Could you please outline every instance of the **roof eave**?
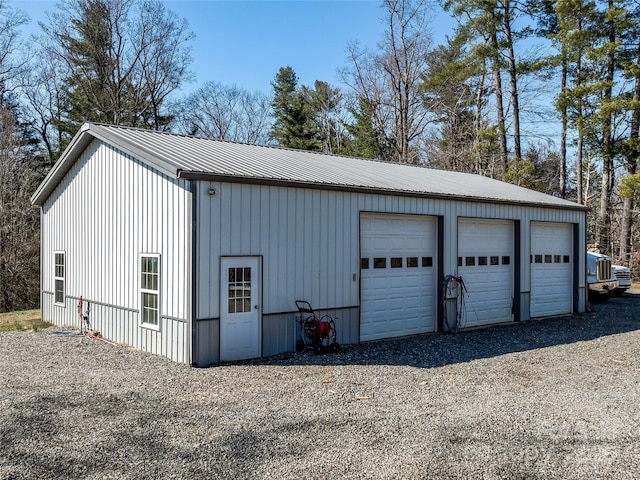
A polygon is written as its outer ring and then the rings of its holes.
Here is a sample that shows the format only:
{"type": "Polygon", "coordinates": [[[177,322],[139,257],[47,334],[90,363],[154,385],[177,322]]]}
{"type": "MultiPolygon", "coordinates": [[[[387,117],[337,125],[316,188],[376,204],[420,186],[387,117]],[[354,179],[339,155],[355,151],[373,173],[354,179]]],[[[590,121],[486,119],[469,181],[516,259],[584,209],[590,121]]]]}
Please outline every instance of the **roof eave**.
{"type": "Polygon", "coordinates": [[[344,185],[262,177],[255,177],[180,170],[177,177],[189,180],[211,181],[220,182],[290,187],[295,188],[320,189],[322,190],[378,194],[380,195],[397,196],[449,200],[467,201],[477,203],[484,203],[518,205],[551,209],[560,209],[581,211],[588,212],[590,208],[577,204],[563,205],[539,202],[531,202],[515,200],[440,193],[407,190],[385,189],[355,185],[344,185]]]}

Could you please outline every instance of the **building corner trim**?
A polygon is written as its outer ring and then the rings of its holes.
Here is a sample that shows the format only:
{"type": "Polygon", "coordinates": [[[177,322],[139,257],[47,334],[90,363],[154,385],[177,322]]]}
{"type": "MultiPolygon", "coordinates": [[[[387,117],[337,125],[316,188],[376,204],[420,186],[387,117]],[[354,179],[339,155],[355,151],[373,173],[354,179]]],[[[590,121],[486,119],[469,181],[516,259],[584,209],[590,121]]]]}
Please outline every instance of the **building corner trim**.
{"type": "Polygon", "coordinates": [[[190,366],[197,367],[197,326],[196,322],[197,316],[197,248],[198,244],[197,231],[197,214],[198,210],[197,195],[198,190],[197,185],[198,181],[194,179],[189,181],[190,185],[191,201],[191,265],[190,294],[191,305],[190,320],[191,338],[190,361],[190,366]]]}

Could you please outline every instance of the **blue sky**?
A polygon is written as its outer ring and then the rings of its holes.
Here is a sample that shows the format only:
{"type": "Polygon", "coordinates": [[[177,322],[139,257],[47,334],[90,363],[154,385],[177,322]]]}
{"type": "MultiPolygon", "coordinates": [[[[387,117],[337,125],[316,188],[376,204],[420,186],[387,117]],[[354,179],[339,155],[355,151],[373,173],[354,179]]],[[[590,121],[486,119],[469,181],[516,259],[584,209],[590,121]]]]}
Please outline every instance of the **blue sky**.
{"type": "MultiPolygon", "coordinates": [[[[271,88],[270,84],[280,67],[290,65],[298,75],[301,84],[310,85],[317,79],[339,86],[337,70],[347,64],[347,42],[357,39],[361,44],[374,48],[381,39],[385,28],[382,18],[384,13],[378,0],[294,0],[282,1],[266,0],[260,1],[238,0],[234,1],[208,0],[166,0],[166,7],[187,20],[195,35],[192,70],[197,74],[197,85],[212,80],[225,84],[235,84],[251,91],[259,90],[269,94],[271,88]]],[[[38,31],[37,22],[44,20],[44,11],[56,11],[56,1],[40,0],[14,0],[11,4],[25,11],[32,19],[29,31],[38,31]]],[[[443,20],[447,17],[442,15],[436,23],[440,26],[454,24],[443,20]]],[[[442,29],[435,40],[441,40],[447,31],[442,29]]]]}
{"type": "MultiPolygon", "coordinates": [[[[186,94],[208,81],[214,81],[227,85],[235,84],[247,90],[271,94],[271,83],[280,67],[290,65],[298,76],[300,84],[311,86],[316,79],[326,81],[335,86],[343,87],[336,70],[347,65],[347,42],[356,40],[373,49],[382,39],[386,26],[383,20],[384,12],[377,0],[163,0],[168,9],[187,20],[195,36],[192,46],[192,69],[196,75],[196,82],[185,86],[181,93],[186,94]]],[[[40,30],[36,22],[45,20],[44,12],[56,11],[57,0],[10,0],[10,4],[23,10],[31,17],[30,26],[24,30],[26,35],[40,30]]],[[[528,124],[523,136],[535,140],[539,135],[556,137],[556,129],[549,119],[523,118],[521,123],[528,124]]],[[[455,21],[438,9],[430,26],[434,44],[443,43],[446,35],[451,35],[455,21]]],[[[525,111],[546,112],[552,110],[550,98],[543,96],[521,101],[525,111]]]]}

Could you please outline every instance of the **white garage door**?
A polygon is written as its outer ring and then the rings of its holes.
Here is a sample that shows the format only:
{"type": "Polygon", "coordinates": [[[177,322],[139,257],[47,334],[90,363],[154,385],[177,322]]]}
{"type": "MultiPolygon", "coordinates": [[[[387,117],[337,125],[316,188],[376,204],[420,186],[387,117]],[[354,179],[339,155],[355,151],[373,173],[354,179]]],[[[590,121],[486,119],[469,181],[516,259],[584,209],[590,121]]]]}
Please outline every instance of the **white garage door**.
{"type": "Polygon", "coordinates": [[[513,321],[512,310],[514,286],[514,226],[512,221],[488,219],[460,219],[458,225],[458,275],[462,277],[468,294],[465,298],[466,310],[461,327],[468,327],[513,321]]]}
{"type": "Polygon", "coordinates": [[[530,311],[531,317],[539,317],[572,313],[573,298],[573,225],[564,223],[554,223],[532,222],[531,227],[531,288],[530,311]]]}
{"type": "Polygon", "coordinates": [[[409,215],[397,215],[363,214],[361,218],[361,315],[360,340],[363,341],[422,333],[436,330],[436,302],[436,219],[432,217],[409,215]]]}

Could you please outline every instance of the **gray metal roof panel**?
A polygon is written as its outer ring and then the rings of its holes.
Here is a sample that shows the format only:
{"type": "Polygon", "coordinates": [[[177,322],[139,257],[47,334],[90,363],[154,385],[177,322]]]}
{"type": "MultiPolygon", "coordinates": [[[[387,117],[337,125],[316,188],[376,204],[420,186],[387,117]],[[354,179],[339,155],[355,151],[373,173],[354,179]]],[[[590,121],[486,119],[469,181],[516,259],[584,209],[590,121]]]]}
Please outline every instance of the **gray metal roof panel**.
{"type": "MultiPolygon", "coordinates": [[[[195,172],[199,174],[226,177],[238,177],[248,181],[252,179],[275,181],[297,184],[307,184],[390,192],[491,200],[503,202],[522,203],[577,209],[585,208],[572,202],[479,175],[333,155],[268,146],[261,146],[192,137],[126,127],[91,124],[86,124],[81,131],[81,135],[92,135],[135,157],[158,167],[167,173],[177,176],[181,173],[195,172]]],[[[40,193],[49,189],[39,188],[40,193]]]]}

